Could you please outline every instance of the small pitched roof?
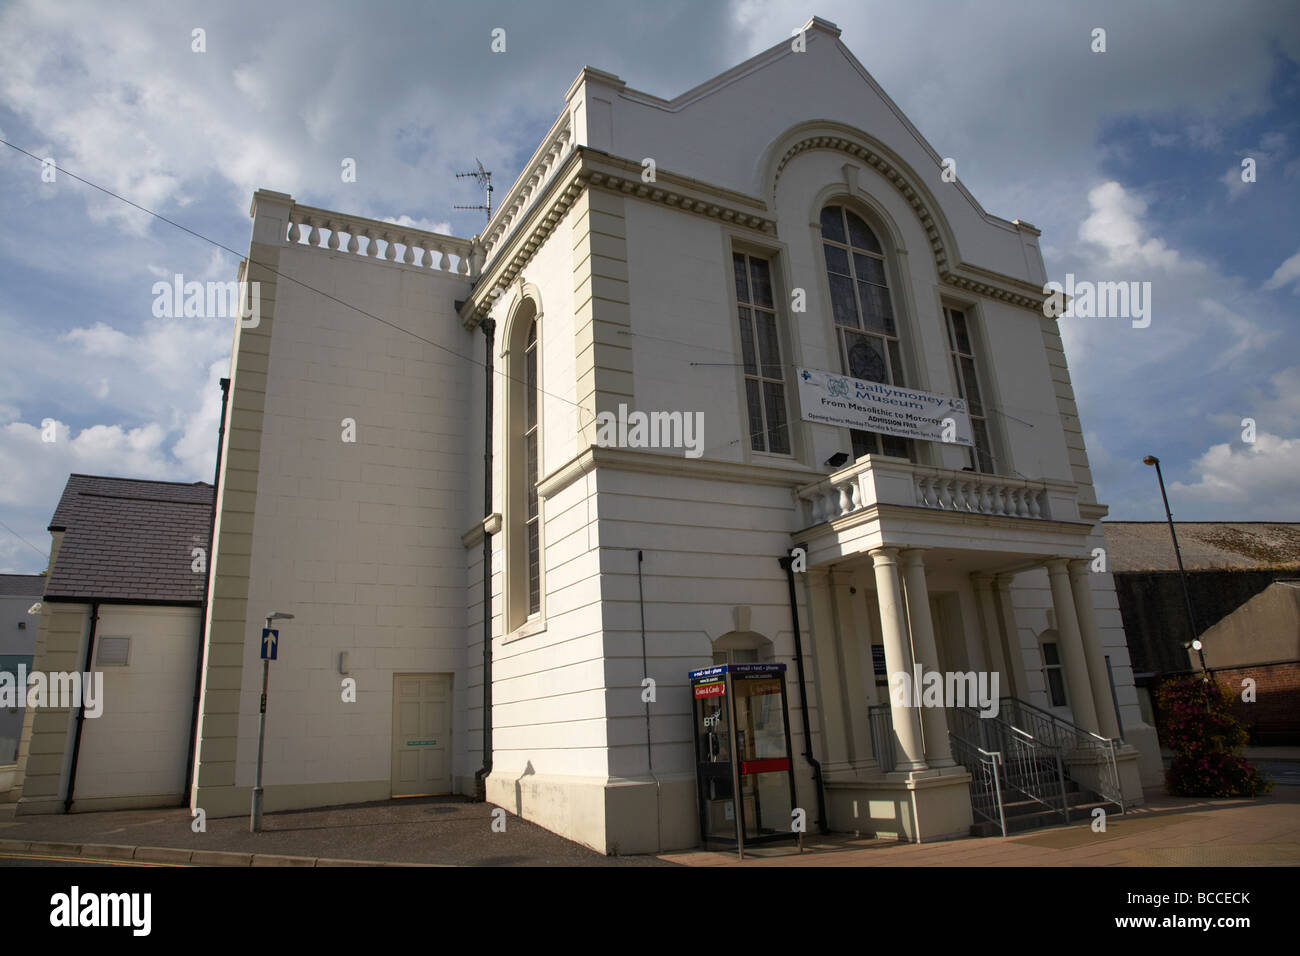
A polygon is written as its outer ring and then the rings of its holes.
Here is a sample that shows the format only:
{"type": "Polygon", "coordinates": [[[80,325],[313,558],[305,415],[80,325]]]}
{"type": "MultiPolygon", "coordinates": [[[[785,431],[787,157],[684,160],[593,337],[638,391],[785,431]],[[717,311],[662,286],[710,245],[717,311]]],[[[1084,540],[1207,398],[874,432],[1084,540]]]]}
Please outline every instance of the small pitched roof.
{"type": "MultiPolygon", "coordinates": [[[[1232,569],[1300,569],[1300,523],[1246,522],[1174,522],[1184,566],[1189,570],[1232,569]]],[[[1105,536],[1109,570],[1116,573],[1145,571],[1176,571],[1178,566],[1167,522],[1128,522],[1104,521],[1102,525],[1105,536]]]]}
{"type": "Polygon", "coordinates": [[[51,522],[50,530],[65,533],[44,591],[46,599],[131,601],[188,605],[201,603],[206,575],[192,571],[192,548],[201,547],[207,553],[214,500],[213,485],[201,482],[190,484],[71,474],[51,522]]]}
{"type": "Polygon", "coordinates": [[[39,598],[44,593],[45,579],[44,575],[12,574],[0,574],[0,596],[7,597],[19,596],[39,598]]]}

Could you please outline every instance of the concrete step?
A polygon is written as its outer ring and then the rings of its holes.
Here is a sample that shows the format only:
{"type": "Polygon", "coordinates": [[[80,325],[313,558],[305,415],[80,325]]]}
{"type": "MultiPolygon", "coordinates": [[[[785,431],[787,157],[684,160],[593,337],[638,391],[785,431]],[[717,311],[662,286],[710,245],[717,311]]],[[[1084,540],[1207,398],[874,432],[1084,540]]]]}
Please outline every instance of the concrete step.
{"type": "MultiPolygon", "coordinates": [[[[1036,801],[1024,800],[1004,805],[1004,813],[1008,834],[1021,833],[1052,826],[1065,825],[1066,821],[1059,811],[1049,809],[1036,801]]],[[[1069,799],[1069,825],[1091,824],[1093,810],[1100,807],[1109,814],[1119,811],[1119,807],[1092,794],[1079,793],[1079,800],[1069,799]]],[[[977,837],[995,837],[1001,835],[998,824],[980,819],[971,826],[971,835],[977,837]]]]}

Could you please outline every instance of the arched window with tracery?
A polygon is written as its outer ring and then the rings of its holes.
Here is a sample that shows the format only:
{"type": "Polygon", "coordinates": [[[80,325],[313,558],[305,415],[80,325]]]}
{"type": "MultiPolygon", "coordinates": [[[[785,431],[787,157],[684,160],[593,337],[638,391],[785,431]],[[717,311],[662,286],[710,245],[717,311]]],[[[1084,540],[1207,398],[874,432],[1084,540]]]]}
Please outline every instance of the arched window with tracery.
{"type": "MultiPolygon", "coordinates": [[[[861,217],[845,206],[828,204],[821,212],[820,221],[832,312],[843,373],[861,380],[900,386],[905,385],[897,323],[889,287],[886,254],[876,235],[861,217]]],[[[910,440],[865,431],[851,430],[854,458],[867,454],[881,454],[907,458],[913,457],[910,440]]]]}

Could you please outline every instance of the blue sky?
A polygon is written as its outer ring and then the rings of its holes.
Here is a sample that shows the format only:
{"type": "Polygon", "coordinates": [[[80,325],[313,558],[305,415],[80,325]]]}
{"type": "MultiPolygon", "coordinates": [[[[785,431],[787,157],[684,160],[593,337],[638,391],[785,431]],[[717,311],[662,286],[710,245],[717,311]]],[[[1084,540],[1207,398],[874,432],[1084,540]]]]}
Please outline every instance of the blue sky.
{"type": "MultiPolygon", "coordinates": [[[[576,3],[145,3],[127,6],[55,2],[0,4],[0,137],[236,250],[247,249],[250,194],[260,186],[289,193],[302,202],[469,236],[482,216],[450,208],[482,197],[452,175],[482,157],[502,194],[562,107],[564,92],[583,64],[614,72],[635,88],[670,98],[776,43],[815,13],[839,24],[846,42],[989,212],[1039,226],[1049,277],[1152,282],[1152,325],[1139,330],[1123,319],[1061,319],[1098,491],[1116,519],[1160,518],[1158,490],[1142,455],[1160,455],[1178,520],[1300,520],[1300,353],[1293,332],[1300,297],[1300,7],[1284,2],[874,2],[610,2],[599,9],[576,3]],[[357,160],[357,182],[340,181],[344,157],[357,160]],[[490,33],[506,29],[506,53],[491,53],[490,33]],[[1256,182],[1241,182],[1241,159],[1255,160],[1256,182]],[[1242,418],[1255,419],[1255,442],[1242,441],[1242,418]],[[206,52],[192,51],[193,29],[206,30],[206,52]],[[1106,29],[1106,52],[1090,50],[1097,27],[1106,29]]],[[[162,277],[233,280],[238,259],[66,177],[44,184],[37,162],[0,145],[0,520],[0,571],[41,571],[50,542],[45,528],[69,472],[211,481],[219,392],[231,342],[228,322],[152,317],[152,285],[162,277]],[[55,443],[39,440],[45,420],[57,421],[55,443]]]]}

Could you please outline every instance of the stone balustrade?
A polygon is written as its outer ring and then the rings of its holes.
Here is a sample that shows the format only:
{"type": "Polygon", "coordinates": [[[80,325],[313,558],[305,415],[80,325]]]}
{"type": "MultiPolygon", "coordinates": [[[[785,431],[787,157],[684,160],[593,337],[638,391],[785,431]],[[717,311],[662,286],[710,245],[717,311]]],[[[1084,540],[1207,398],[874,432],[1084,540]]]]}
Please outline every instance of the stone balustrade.
{"type": "Polygon", "coordinates": [[[558,119],[502,201],[482,237],[485,255],[491,255],[499,243],[528,209],[573,149],[574,143],[571,127],[571,117],[567,109],[558,119]]]}
{"type": "Polygon", "coordinates": [[[287,241],[322,248],[428,268],[472,278],[479,276],[483,261],[483,250],[472,241],[416,229],[407,226],[295,204],[290,208],[287,241]]]}
{"type": "Polygon", "coordinates": [[[1078,520],[1077,496],[1073,486],[1061,481],[1038,481],[929,467],[877,456],[869,456],[819,481],[800,488],[796,493],[803,505],[808,526],[824,523],[874,504],[901,505],[955,513],[1037,519],[1078,520]]]}
{"type": "Polygon", "coordinates": [[[942,471],[932,474],[918,472],[914,477],[915,505],[953,511],[1028,518],[1051,517],[1047,513],[1048,505],[1045,487],[1022,479],[1014,479],[963,472],[942,471]]]}

